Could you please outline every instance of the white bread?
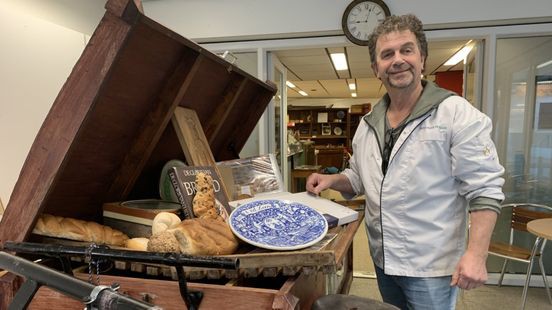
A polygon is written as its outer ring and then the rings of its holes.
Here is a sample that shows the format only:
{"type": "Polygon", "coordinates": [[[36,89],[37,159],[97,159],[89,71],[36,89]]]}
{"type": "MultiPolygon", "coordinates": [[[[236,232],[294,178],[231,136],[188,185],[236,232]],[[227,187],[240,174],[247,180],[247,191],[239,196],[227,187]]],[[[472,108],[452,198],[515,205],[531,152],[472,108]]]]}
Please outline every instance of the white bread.
{"type": "Polygon", "coordinates": [[[153,221],[152,228],[152,236],[156,235],[169,229],[172,229],[179,225],[181,221],[179,217],[175,214],[170,212],[159,212],[155,217],[153,221]]]}
{"type": "Polygon", "coordinates": [[[128,239],[126,242],[126,248],[130,250],[145,251],[147,251],[147,248],[149,240],[150,239],[142,237],[138,237],[136,238],[128,239]]]}
{"type": "Polygon", "coordinates": [[[173,232],[179,244],[181,253],[193,255],[222,255],[234,253],[238,247],[238,242],[227,223],[221,221],[210,219],[194,218],[196,219],[187,219],[183,221],[175,228],[173,232]]]}
{"type": "Polygon", "coordinates": [[[95,222],[79,220],[78,219],[55,216],[47,214],[43,214],[38,220],[33,231],[33,233],[41,235],[60,238],[64,238],[72,240],[91,242],[111,245],[124,246],[128,236],[125,234],[108,226],[102,225],[95,222]]]}

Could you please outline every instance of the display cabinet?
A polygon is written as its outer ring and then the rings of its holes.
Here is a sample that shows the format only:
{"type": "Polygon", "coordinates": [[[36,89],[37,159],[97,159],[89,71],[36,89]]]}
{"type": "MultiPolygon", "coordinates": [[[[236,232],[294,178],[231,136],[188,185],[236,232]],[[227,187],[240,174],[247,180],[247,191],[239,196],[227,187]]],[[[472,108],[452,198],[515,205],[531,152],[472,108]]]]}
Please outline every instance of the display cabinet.
{"type": "Polygon", "coordinates": [[[301,140],[310,140],[314,141],[315,145],[346,146],[348,138],[348,108],[300,107],[288,107],[288,129],[296,132],[301,140]]]}

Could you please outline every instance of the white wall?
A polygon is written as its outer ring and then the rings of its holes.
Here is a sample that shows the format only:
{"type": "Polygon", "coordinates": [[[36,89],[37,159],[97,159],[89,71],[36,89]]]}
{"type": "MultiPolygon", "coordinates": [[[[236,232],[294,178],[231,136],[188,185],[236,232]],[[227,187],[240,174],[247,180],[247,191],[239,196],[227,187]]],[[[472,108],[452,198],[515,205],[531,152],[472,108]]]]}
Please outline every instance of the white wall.
{"type": "MultiPolygon", "coordinates": [[[[341,17],[345,7],[352,1],[320,0],[280,0],[276,1],[264,0],[235,0],[231,1],[219,0],[157,0],[153,1],[144,1],[144,9],[147,15],[172,29],[189,38],[208,41],[224,37],[240,37],[249,36],[258,37],[308,35],[325,32],[341,35],[341,17]]],[[[393,14],[415,13],[427,27],[453,23],[480,22],[495,20],[545,17],[552,21],[552,0],[490,0],[486,1],[474,0],[417,0],[413,1],[397,0],[384,0],[393,14]]]]}
{"type": "Polygon", "coordinates": [[[14,2],[2,0],[0,4],[0,40],[1,44],[0,71],[0,199],[6,205],[35,136],[39,129],[54,100],[81,53],[84,47],[85,36],[81,33],[65,28],[30,15],[14,2]]]}

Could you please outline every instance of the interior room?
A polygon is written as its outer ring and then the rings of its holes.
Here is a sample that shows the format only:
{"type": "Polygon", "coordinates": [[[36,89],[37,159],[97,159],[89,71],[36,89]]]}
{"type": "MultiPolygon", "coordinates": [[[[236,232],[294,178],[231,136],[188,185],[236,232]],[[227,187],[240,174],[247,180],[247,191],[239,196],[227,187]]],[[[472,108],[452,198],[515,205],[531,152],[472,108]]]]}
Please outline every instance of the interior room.
{"type": "MultiPolygon", "coordinates": [[[[26,241],[42,240],[32,230],[41,214],[58,210],[58,215],[109,224],[118,208],[105,210],[106,203],[158,199],[180,203],[166,170],[177,167],[214,165],[228,197],[215,199],[218,203],[227,199],[228,214],[263,190],[239,184],[236,167],[270,167],[272,190],[267,197],[309,204],[296,195],[306,192],[306,178],[313,173],[336,176],[348,168],[353,151],[352,140],[359,125],[388,91],[372,69],[368,46],[348,36],[344,23],[346,8],[355,1],[282,0],[275,3],[247,0],[232,1],[124,0],[4,0],[0,5],[0,38],[4,43],[0,64],[0,163],[0,245],[11,240],[5,235],[26,241]],[[82,180],[71,176],[78,162],[90,169],[103,159],[110,163],[102,170],[89,169],[91,181],[84,198],[73,192],[82,180]],[[110,123],[110,101],[117,106],[119,124],[110,123]],[[146,113],[149,102],[159,104],[153,112],[146,113]],[[84,206],[59,205],[73,199],[84,206]],[[66,133],[54,126],[66,123],[66,133]],[[193,122],[201,133],[193,137],[193,122]],[[111,148],[109,155],[102,154],[103,147],[111,148]],[[62,104],[73,112],[60,112],[62,104]],[[94,121],[107,127],[97,129],[94,121]],[[75,136],[66,137],[72,127],[75,136]],[[102,24],[106,16],[114,19],[102,24]]],[[[552,236],[534,231],[528,223],[552,216],[552,109],[552,7],[548,0],[505,3],[501,1],[445,1],[438,5],[428,0],[405,3],[397,0],[371,1],[388,9],[390,15],[414,14],[422,20],[429,45],[422,78],[462,97],[492,120],[491,138],[504,173],[502,210],[494,227],[486,264],[488,279],[482,288],[459,291],[455,309],[550,309],[552,305],[547,282],[552,283],[552,251],[545,241],[552,236]],[[515,258],[505,263],[515,244],[515,258]]],[[[183,268],[190,288],[204,291],[203,306],[239,296],[252,301],[248,308],[269,304],[275,309],[309,309],[318,297],[339,293],[358,296],[375,303],[382,303],[364,221],[366,202],[364,194],[348,200],[337,191],[326,189],[320,196],[359,217],[328,231],[318,249],[282,251],[262,247],[237,253],[242,265],[237,273],[183,268]]],[[[124,262],[122,267],[134,272],[140,269],[151,279],[182,278],[173,270],[124,262]]],[[[0,288],[13,287],[16,280],[0,265],[0,288]]],[[[59,299],[63,294],[41,289],[37,295],[40,302],[59,299]]],[[[153,297],[157,292],[143,293],[142,301],[155,303],[172,297],[153,297]]],[[[0,308],[12,301],[11,293],[0,293],[0,308]]],[[[178,281],[162,281],[175,290],[178,297],[178,281]]],[[[121,276],[137,295],[131,277],[121,276]]],[[[109,281],[113,275],[106,273],[101,281],[109,281]]],[[[80,269],[75,275],[89,276],[80,269]]]]}

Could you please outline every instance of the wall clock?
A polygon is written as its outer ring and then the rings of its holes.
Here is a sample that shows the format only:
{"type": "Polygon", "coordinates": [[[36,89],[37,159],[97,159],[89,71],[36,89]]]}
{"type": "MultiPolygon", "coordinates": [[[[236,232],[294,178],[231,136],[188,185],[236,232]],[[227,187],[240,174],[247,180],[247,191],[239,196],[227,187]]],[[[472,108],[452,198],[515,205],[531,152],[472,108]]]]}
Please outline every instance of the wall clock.
{"type": "Polygon", "coordinates": [[[342,28],[346,37],[353,43],[364,46],[368,45],[368,40],[371,33],[386,17],[390,16],[390,11],[386,4],[380,0],[354,0],[348,5],[343,14],[342,19],[342,28]]]}

